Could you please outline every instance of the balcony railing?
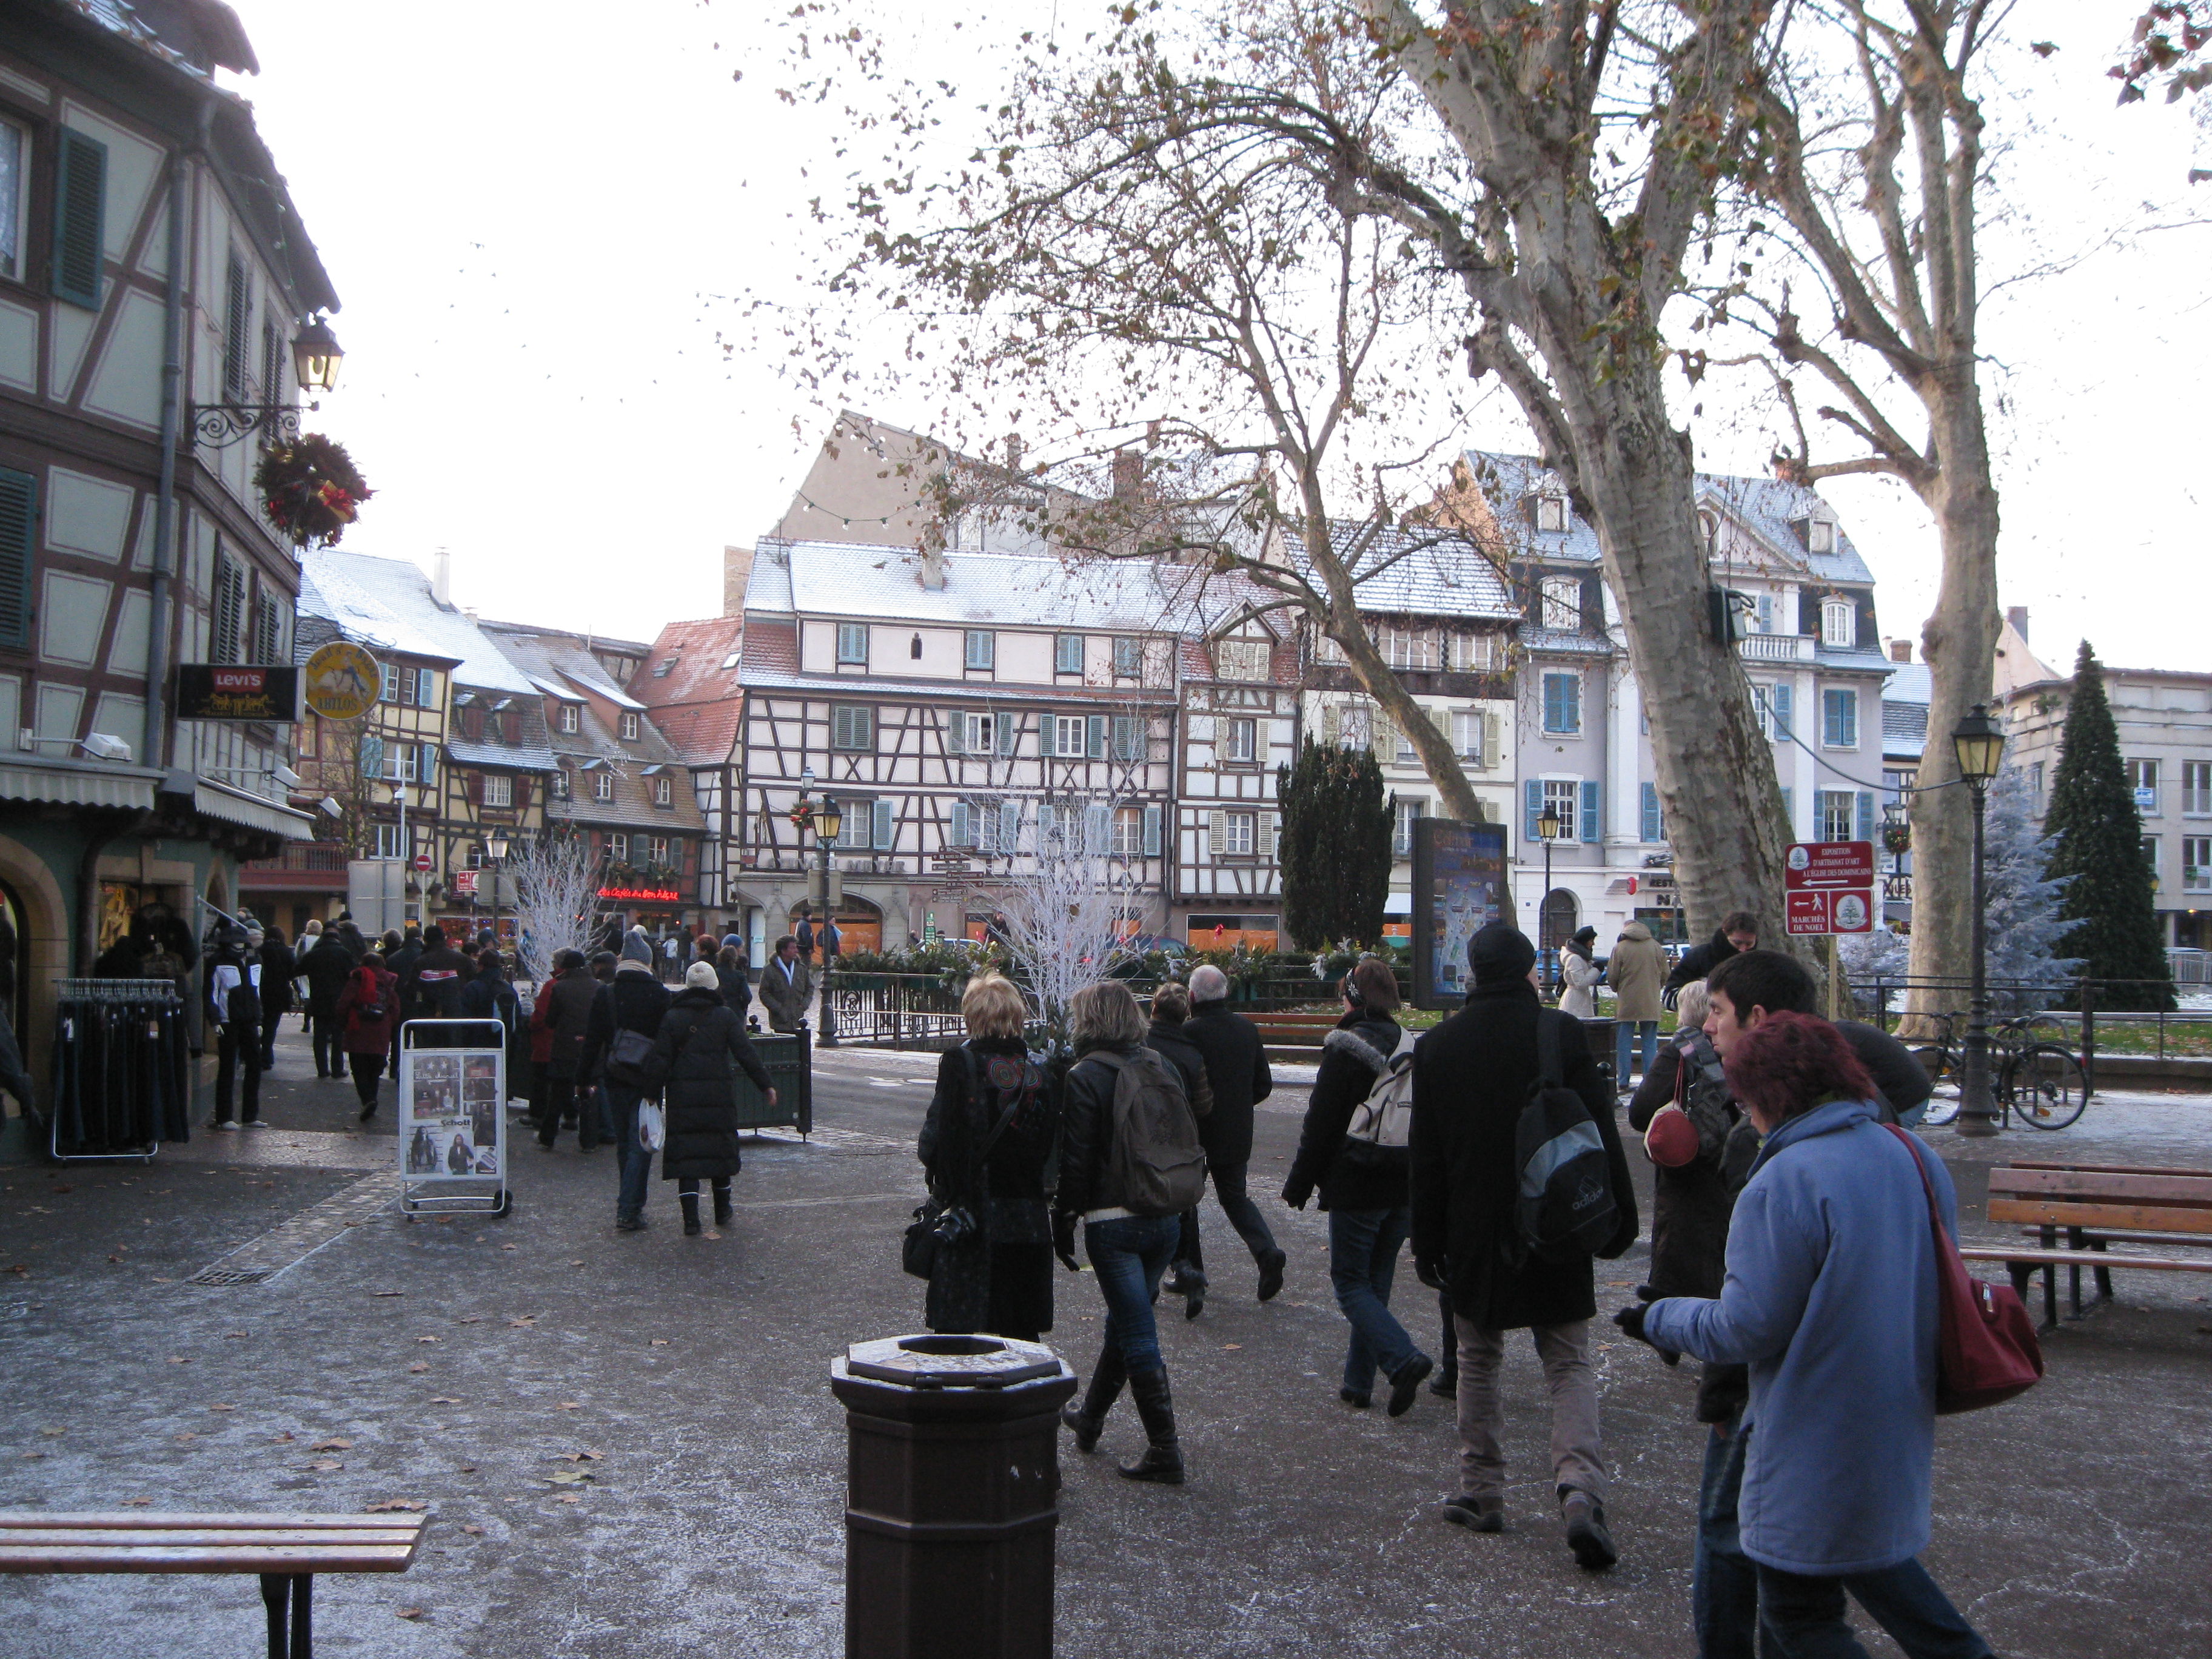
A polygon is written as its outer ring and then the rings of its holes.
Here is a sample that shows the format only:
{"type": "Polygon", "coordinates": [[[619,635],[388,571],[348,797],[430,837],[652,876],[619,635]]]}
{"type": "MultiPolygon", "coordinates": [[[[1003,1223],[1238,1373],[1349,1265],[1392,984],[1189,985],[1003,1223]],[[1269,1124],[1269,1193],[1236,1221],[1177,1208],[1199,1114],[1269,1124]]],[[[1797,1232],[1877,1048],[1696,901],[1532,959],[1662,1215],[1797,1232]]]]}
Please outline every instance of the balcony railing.
{"type": "Polygon", "coordinates": [[[1810,635],[1772,634],[1751,634],[1736,641],[1740,653],[1746,660],[1765,661],[1810,661],[1814,659],[1816,641],[1810,635]]]}
{"type": "Polygon", "coordinates": [[[275,858],[246,861],[242,867],[248,871],[280,871],[344,873],[348,865],[349,851],[343,844],[307,842],[289,844],[275,858]]]}

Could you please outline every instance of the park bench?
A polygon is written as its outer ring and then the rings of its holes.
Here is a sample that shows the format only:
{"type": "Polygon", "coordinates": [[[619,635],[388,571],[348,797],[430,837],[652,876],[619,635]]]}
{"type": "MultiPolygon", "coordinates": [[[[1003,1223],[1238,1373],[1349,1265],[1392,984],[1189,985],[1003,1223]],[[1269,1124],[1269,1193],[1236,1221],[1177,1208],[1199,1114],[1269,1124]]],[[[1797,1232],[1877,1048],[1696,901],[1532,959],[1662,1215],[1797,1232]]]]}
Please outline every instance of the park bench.
{"type": "Polygon", "coordinates": [[[1967,1260],[2002,1261],[2021,1295],[2039,1272],[2043,1276],[2045,1329],[2057,1326],[2057,1269],[2068,1267],[2072,1310],[2081,1313],[2081,1271],[2093,1271],[2100,1299],[2110,1299],[2112,1270],[2212,1273],[2212,1258],[2133,1254],[2142,1248],[2187,1249],[2212,1246],[2212,1170],[2022,1161],[1990,1170],[1986,1217],[1991,1223],[2016,1224],[2038,1241],[2033,1247],[1978,1246],[1961,1249],[1967,1260]],[[2107,1248],[2114,1243],[2131,1247],[2130,1253],[2117,1254],[2107,1248]]]}
{"type": "Polygon", "coordinates": [[[1291,1063],[1311,1063],[1319,1060],[1324,1039],[1341,1018],[1340,1012],[1271,1011],[1250,1014],[1272,1059],[1291,1063]]]}
{"type": "Polygon", "coordinates": [[[427,1518],[411,1515],[250,1515],[142,1511],[64,1513],[33,1510],[0,1511],[0,1572],[20,1574],[145,1573],[253,1573],[258,1575],[266,1612],[269,1659],[312,1659],[312,1583],[317,1572],[403,1572],[413,1563],[427,1518]]]}

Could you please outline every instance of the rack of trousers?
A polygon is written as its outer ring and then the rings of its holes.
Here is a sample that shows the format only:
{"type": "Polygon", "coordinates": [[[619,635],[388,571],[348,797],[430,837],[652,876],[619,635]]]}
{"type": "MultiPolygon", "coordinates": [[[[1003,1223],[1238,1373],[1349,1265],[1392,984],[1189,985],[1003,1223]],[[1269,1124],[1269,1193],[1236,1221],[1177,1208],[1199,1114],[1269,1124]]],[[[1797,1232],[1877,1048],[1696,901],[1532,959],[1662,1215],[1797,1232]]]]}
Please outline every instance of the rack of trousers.
{"type": "Polygon", "coordinates": [[[165,979],[64,979],[59,981],[50,1100],[50,1152],[57,1160],[153,1158],[162,1142],[188,1139],[191,1092],[186,1010],[173,981],[165,979]]]}

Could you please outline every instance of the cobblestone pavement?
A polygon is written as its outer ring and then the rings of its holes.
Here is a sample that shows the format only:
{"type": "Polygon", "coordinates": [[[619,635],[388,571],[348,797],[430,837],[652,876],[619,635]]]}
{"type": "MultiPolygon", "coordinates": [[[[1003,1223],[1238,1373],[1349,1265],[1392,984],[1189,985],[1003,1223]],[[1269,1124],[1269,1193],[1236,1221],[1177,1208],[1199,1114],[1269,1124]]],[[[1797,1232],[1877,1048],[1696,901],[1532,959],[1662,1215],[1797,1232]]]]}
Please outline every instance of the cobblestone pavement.
{"type": "MultiPolygon", "coordinates": [[[[349,1510],[394,1498],[428,1505],[429,1541],[408,1576],[323,1579],[317,1587],[321,1651],[398,1656],[832,1655],[841,1650],[843,1431],[826,1371],[844,1343],[918,1328],[921,1287],[896,1271],[896,1237],[921,1188],[912,1152],[934,1058],[844,1049],[820,1059],[816,1139],[749,1142],[737,1221],[720,1239],[681,1237],[671,1192],[655,1182],[647,1233],[614,1234],[611,1153],[520,1150],[512,1218],[403,1218],[392,1210],[390,1086],[380,1133],[355,1133],[349,1086],[314,1081],[304,1043],[288,1031],[259,1133],[200,1134],[145,1165],[34,1166],[9,1139],[0,1190],[0,1310],[10,1405],[0,1419],[0,1504],[55,1507],[349,1510]],[[270,1275],[253,1283],[192,1283],[222,1265],[270,1275]]],[[[1690,1656],[1686,1601],[1700,1433],[1691,1419],[1692,1379],[1628,1343],[1598,1346],[1620,1568],[1592,1578],[1571,1565],[1538,1464],[1546,1425],[1533,1356],[1516,1349],[1510,1364],[1510,1529],[1478,1539],[1434,1518],[1454,1480],[1449,1408],[1427,1395],[1405,1419],[1345,1412],[1334,1397],[1345,1328],[1328,1291],[1323,1219],[1268,1203],[1292,1265],[1284,1296],[1260,1307],[1236,1239],[1208,1208],[1216,1292],[1201,1320],[1162,1322],[1193,1480],[1182,1492],[1133,1486],[1064,1447],[1059,1645],[1065,1655],[1250,1656],[1386,1650],[1492,1656],[1690,1656]]],[[[2120,1275],[2118,1300],[2049,1339],[2050,1378],[2023,1401],[1941,1427],[1934,1571],[2005,1654],[2106,1659],[2212,1650],[2212,1524],[2203,1500],[2212,1438],[2210,1283],[2186,1275],[2120,1275]]],[[[0,1659],[159,1650],[170,1659],[257,1652],[261,1613],[252,1579],[147,1577],[7,1580],[0,1659]]],[[[1989,1164],[2020,1155],[2212,1165],[2212,1101],[2135,1095],[2100,1098],[2072,1131],[1975,1143],[1931,1135],[1958,1175],[1973,1237],[1989,1164]]],[[[1100,1321],[1089,1279],[1060,1274],[1055,1343],[1087,1374],[1100,1321]]],[[[1303,1090],[1291,1085],[1261,1113],[1253,1186],[1267,1194],[1294,1146],[1303,1090]]],[[[1601,1306],[1629,1298],[1640,1251],[1601,1270],[1601,1306]]],[[[1437,1321],[1407,1273],[1399,1304],[1425,1344],[1437,1321]]],[[[1129,1455],[1139,1431],[1125,1409],[1109,1425],[1105,1450],[1129,1455]]]]}

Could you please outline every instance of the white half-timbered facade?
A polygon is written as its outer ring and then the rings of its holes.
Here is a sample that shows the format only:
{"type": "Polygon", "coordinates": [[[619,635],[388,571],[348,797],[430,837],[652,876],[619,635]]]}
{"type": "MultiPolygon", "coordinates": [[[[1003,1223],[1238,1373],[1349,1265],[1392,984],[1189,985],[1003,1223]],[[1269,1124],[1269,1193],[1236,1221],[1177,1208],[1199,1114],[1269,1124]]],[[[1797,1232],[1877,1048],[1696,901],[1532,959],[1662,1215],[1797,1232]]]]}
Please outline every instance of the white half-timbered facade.
{"type": "Polygon", "coordinates": [[[1295,761],[1299,737],[1298,653],[1295,635],[1279,613],[1259,617],[1249,613],[1183,641],[1176,810],[1175,934],[1196,948],[1275,948],[1280,928],[1280,876],[1275,852],[1280,824],[1277,799],[1277,769],[1295,761]]]}
{"type": "Polygon", "coordinates": [[[791,822],[800,797],[829,794],[842,806],[844,827],[833,852],[843,892],[836,914],[848,951],[924,935],[980,933],[1011,873],[1030,866],[1039,833],[1076,812],[1131,889],[1124,921],[1133,933],[1165,927],[1181,635],[1175,573],[1143,562],[1073,568],[1054,560],[767,539],[757,546],[746,591],[742,648],[744,811],[736,837],[732,899],[755,914],[754,936],[770,941],[789,928],[816,856],[812,831],[791,822]]]}

